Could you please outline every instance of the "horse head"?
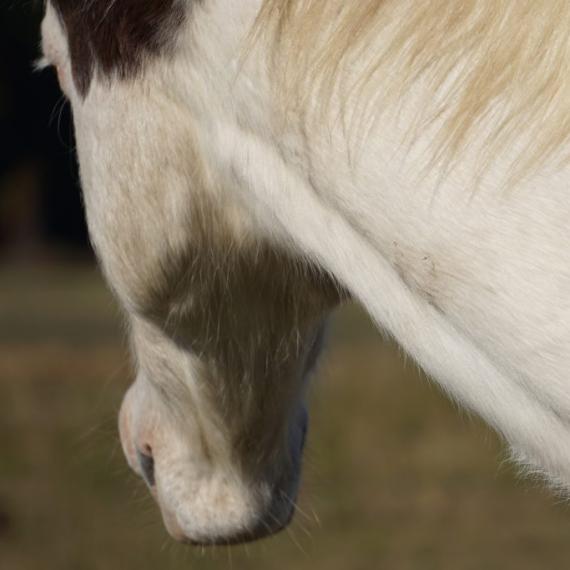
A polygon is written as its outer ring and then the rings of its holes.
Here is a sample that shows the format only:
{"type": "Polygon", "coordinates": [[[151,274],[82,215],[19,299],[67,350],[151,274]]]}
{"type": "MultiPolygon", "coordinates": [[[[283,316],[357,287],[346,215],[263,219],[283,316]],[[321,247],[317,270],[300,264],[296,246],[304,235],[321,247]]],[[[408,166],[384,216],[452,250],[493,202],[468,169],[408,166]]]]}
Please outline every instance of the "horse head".
{"type": "Polygon", "coordinates": [[[125,311],[137,369],[136,380],[125,397],[120,414],[120,436],[129,464],[145,480],[161,508],[166,527],[178,539],[201,544],[228,543],[258,538],[283,528],[293,515],[307,425],[305,388],[322,347],[326,316],[342,297],[335,280],[312,261],[257,226],[255,214],[244,204],[236,174],[217,167],[208,148],[212,128],[199,111],[206,102],[197,67],[187,61],[189,46],[175,38],[188,31],[190,17],[182,2],[144,2],[115,2],[55,0],[48,4],[43,27],[43,47],[47,60],[57,67],[61,85],[72,105],[86,211],[91,238],[107,278],[125,311]]]}

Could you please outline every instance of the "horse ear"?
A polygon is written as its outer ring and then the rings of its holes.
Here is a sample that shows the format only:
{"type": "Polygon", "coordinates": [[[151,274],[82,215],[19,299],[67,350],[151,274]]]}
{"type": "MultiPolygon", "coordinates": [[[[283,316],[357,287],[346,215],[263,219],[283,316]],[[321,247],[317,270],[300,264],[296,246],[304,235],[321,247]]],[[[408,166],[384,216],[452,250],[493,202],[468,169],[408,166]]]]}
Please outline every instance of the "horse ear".
{"type": "Polygon", "coordinates": [[[185,3],[173,0],[50,0],[67,34],[74,83],[80,95],[86,96],[95,72],[105,75],[114,75],[122,79],[130,78],[142,70],[143,63],[148,56],[159,55],[168,49],[185,17],[185,3]]]}

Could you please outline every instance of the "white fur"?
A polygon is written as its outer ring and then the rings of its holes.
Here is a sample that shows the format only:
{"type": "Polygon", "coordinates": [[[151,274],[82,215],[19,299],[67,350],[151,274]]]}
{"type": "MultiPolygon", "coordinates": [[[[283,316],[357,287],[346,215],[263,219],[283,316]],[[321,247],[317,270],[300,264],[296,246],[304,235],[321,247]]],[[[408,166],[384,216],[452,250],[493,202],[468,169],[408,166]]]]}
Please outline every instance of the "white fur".
{"type": "MultiPolygon", "coordinates": [[[[284,246],[318,263],[331,272],[447,393],[480,415],[505,437],[517,459],[543,471],[557,485],[570,486],[570,234],[570,171],[551,162],[514,187],[505,187],[516,148],[504,152],[482,176],[467,150],[456,167],[444,176],[427,168],[435,129],[425,129],[411,145],[406,137],[429,92],[420,83],[404,102],[356,135],[347,133],[340,119],[304,130],[301,118],[293,115],[284,123],[266,70],[263,44],[256,45],[244,61],[241,48],[260,4],[256,1],[209,0],[195,7],[174,55],[148,63],[142,78],[124,83],[95,81],[84,102],[72,87],[68,89],[76,122],[79,156],[90,230],[109,280],[129,312],[137,313],[137,291],[165,249],[181,250],[192,240],[189,211],[200,206],[203,196],[218,198],[227,208],[227,222],[236,236],[253,235],[284,246]],[[139,257],[136,265],[125,261],[131,250],[139,257]]],[[[230,497],[241,522],[231,524],[246,529],[260,504],[234,469],[227,453],[219,487],[220,470],[199,493],[182,491],[192,462],[183,446],[193,428],[168,420],[170,412],[148,386],[146,399],[158,408],[178,458],[162,466],[161,504],[176,512],[184,535],[200,540],[226,530],[227,511],[216,498],[221,493],[230,497]],[[192,496],[202,501],[190,523],[189,513],[198,507],[192,496]]],[[[191,400],[195,415],[191,419],[222,450],[225,432],[217,425],[215,402],[209,402],[196,381],[199,369],[192,354],[170,345],[171,366],[180,376],[137,380],[137,384],[154,383],[165,393],[177,394],[176,382],[188,387],[192,397],[182,396],[181,410],[191,400]]],[[[60,27],[49,12],[43,35],[61,42],[60,27]]],[[[493,122],[492,114],[479,126],[481,135],[493,122]]],[[[140,362],[153,359],[137,348],[140,362]]],[[[64,77],[70,75],[69,61],[62,63],[64,77]]]]}

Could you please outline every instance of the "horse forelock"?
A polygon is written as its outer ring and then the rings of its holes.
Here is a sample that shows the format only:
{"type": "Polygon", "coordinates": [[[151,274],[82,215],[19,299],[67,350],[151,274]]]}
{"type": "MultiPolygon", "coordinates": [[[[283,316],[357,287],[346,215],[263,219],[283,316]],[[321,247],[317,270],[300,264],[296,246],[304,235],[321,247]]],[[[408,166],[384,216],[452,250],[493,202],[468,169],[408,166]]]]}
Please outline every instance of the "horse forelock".
{"type": "Polygon", "coordinates": [[[143,68],[145,58],[162,53],[170,48],[177,31],[184,20],[188,3],[176,0],[50,0],[59,16],[67,35],[74,83],[80,94],[85,97],[95,73],[100,73],[107,76],[115,74],[124,79],[134,76],[143,68]]]}

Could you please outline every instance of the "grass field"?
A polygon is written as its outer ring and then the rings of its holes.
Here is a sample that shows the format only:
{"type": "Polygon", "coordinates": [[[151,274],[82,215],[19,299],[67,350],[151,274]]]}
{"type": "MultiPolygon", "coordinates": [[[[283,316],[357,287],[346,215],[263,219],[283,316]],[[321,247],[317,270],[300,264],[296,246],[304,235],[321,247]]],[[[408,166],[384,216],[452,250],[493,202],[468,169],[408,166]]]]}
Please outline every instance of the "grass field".
{"type": "Polygon", "coordinates": [[[117,441],[116,414],[131,373],[118,313],[97,272],[87,269],[0,270],[0,570],[139,570],[212,569],[331,570],[506,570],[565,569],[570,567],[570,509],[534,485],[517,479],[515,471],[503,461],[503,452],[494,435],[477,421],[461,414],[410,365],[406,365],[393,346],[382,341],[355,307],[341,310],[334,321],[329,349],[312,392],[312,417],[299,515],[289,531],[271,539],[244,547],[199,550],[174,544],[164,533],[158,512],[141,483],[128,471],[117,441]]]}

